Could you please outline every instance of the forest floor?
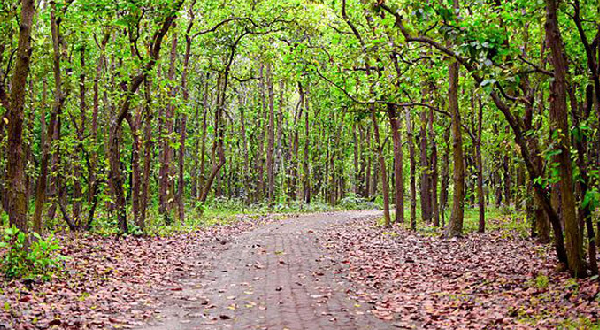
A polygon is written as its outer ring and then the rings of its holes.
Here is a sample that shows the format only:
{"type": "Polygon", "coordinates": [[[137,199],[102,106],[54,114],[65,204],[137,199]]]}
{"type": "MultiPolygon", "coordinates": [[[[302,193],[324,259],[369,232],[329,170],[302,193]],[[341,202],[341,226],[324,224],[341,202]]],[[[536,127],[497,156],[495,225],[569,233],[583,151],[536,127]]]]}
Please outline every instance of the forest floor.
{"type": "MultiPolygon", "coordinates": [[[[470,234],[462,239],[442,240],[435,230],[427,228],[416,233],[398,227],[384,228],[378,222],[382,214],[378,211],[346,211],[309,214],[282,219],[278,216],[244,217],[230,224],[159,236],[117,238],[97,235],[62,236],[63,254],[69,256],[63,273],[46,282],[16,281],[0,285],[0,328],[28,329],[63,328],[67,329],[128,328],[157,330],[220,329],[358,329],[546,329],[563,328],[586,329],[599,328],[600,304],[598,279],[574,280],[555,270],[554,258],[549,248],[523,238],[513,231],[496,229],[487,234],[470,234]]],[[[494,228],[503,228],[501,219],[496,221],[494,228]]]]}

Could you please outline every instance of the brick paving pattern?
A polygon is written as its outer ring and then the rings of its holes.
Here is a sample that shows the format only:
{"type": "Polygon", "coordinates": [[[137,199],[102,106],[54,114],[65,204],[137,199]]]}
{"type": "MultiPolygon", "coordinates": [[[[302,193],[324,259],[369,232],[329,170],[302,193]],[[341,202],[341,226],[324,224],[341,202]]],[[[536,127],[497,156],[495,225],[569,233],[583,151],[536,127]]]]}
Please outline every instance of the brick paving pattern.
{"type": "Polygon", "coordinates": [[[202,270],[181,278],[182,289],[172,293],[161,312],[161,318],[139,329],[166,330],[182,330],[195,329],[218,330],[226,329],[245,330],[263,329],[267,330],[369,330],[390,329],[394,327],[374,317],[367,306],[356,302],[347,295],[348,286],[340,275],[343,265],[325,255],[317,236],[318,232],[349,221],[379,215],[377,211],[351,211],[314,214],[288,219],[276,224],[266,225],[255,230],[216,244],[222,244],[223,248],[203,262],[211,265],[209,269],[202,270]]]}

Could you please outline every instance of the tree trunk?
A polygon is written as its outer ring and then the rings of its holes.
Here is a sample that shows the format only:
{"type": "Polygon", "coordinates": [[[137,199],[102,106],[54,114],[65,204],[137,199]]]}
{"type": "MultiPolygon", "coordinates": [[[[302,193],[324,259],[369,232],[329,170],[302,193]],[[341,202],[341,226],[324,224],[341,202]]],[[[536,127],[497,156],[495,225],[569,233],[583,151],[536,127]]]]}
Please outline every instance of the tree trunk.
{"type": "Polygon", "coordinates": [[[483,168],[481,150],[481,146],[483,111],[483,107],[481,103],[481,99],[478,99],[479,106],[477,126],[477,132],[475,144],[475,159],[477,171],[477,190],[479,209],[479,225],[478,232],[483,233],[485,232],[485,198],[483,188],[483,168]]]}
{"type": "Polygon", "coordinates": [[[447,229],[444,235],[446,237],[454,237],[462,235],[463,231],[464,211],[465,183],[465,168],[462,137],[460,112],[458,105],[458,75],[459,67],[457,62],[450,63],[449,74],[449,108],[451,116],[452,144],[454,171],[453,177],[454,185],[454,193],[451,213],[447,229]]]}
{"type": "Polygon", "coordinates": [[[551,52],[550,60],[554,68],[554,78],[551,83],[550,90],[550,98],[549,117],[552,130],[552,137],[560,153],[553,158],[557,164],[560,182],[561,204],[562,217],[565,228],[565,244],[569,269],[572,275],[576,277],[586,276],[582,255],[582,242],[580,229],[575,210],[575,199],[573,191],[572,168],[571,159],[568,116],[568,111],[566,103],[566,86],[567,64],[557,17],[558,5],[558,0],[547,0],[545,31],[551,52]]]}
{"type": "Polygon", "coordinates": [[[130,184],[131,193],[130,197],[132,201],[132,209],[134,216],[134,223],[137,225],[140,221],[140,214],[141,216],[140,204],[141,176],[139,163],[140,161],[140,153],[142,146],[139,129],[142,117],[141,109],[137,109],[135,116],[129,114],[126,119],[131,130],[132,138],[132,145],[131,149],[132,153],[131,162],[131,186],[130,184]]]}
{"type": "MultiPolygon", "coordinates": [[[[395,207],[395,223],[397,224],[404,223],[404,188],[403,165],[403,156],[402,139],[400,131],[401,122],[397,113],[396,106],[390,103],[387,106],[388,117],[392,133],[394,152],[394,161],[395,207]]],[[[355,160],[355,167],[357,167],[356,162],[355,160]]]]}
{"type": "Polygon", "coordinates": [[[304,174],[304,201],[307,205],[311,203],[311,183],[309,161],[309,156],[310,152],[309,145],[310,141],[309,128],[309,102],[308,98],[309,90],[307,85],[306,92],[304,97],[305,117],[305,123],[304,127],[305,131],[304,150],[304,158],[303,162],[304,174]]]}
{"type": "Polygon", "coordinates": [[[261,106],[257,118],[257,128],[260,132],[258,138],[257,144],[256,163],[257,180],[256,193],[256,201],[261,202],[264,196],[264,173],[265,161],[264,157],[265,151],[265,130],[263,127],[266,120],[267,106],[266,99],[264,66],[262,63],[259,68],[259,76],[258,87],[260,92],[261,106]]]}
{"type": "Polygon", "coordinates": [[[429,136],[431,147],[431,153],[429,163],[429,168],[430,174],[429,176],[430,182],[429,186],[430,190],[431,212],[432,212],[433,224],[434,226],[438,227],[440,222],[439,212],[438,193],[437,191],[438,181],[437,146],[435,137],[434,120],[435,118],[433,109],[429,107],[429,115],[428,126],[429,136]]]}
{"type": "Polygon", "coordinates": [[[151,89],[150,91],[151,83],[148,77],[144,82],[144,96],[145,100],[144,107],[144,136],[143,140],[144,146],[143,172],[142,174],[140,208],[140,214],[137,220],[136,224],[143,232],[145,228],[145,222],[149,196],[150,177],[152,152],[153,147],[152,130],[152,122],[153,120],[151,104],[151,89]]]}
{"type": "Polygon", "coordinates": [[[363,152],[365,153],[366,163],[365,161],[364,179],[365,177],[364,187],[364,191],[365,191],[364,195],[365,199],[370,197],[371,189],[371,181],[372,159],[372,155],[370,154],[371,146],[371,132],[368,125],[365,131],[365,144],[363,148],[363,152]]]}
{"type": "Polygon", "coordinates": [[[374,105],[371,109],[371,115],[373,124],[374,132],[374,145],[377,151],[378,156],[379,168],[381,176],[382,193],[383,197],[384,214],[385,226],[390,227],[391,226],[389,210],[389,192],[387,174],[385,160],[383,153],[383,148],[380,137],[378,120],[376,114],[374,105]]]}
{"type": "Polygon", "coordinates": [[[208,96],[210,76],[210,72],[207,72],[205,78],[204,84],[203,105],[202,131],[202,137],[199,158],[200,156],[199,182],[199,192],[198,199],[200,200],[205,184],[205,169],[206,165],[205,160],[206,149],[207,129],[207,116],[209,108],[208,96]]]}
{"type": "Polygon", "coordinates": [[[410,188],[411,210],[410,209],[411,218],[410,222],[412,230],[416,230],[416,207],[417,203],[416,198],[416,187],[415,176],[416,166],[414,144],[412,124],[411,114],[408,108],[405,111],[407,130],[407,141],[409,150],[410,160],[410,188]]]}
{"type": "Polygon", "coordinates": [[[419,146],[420,186],[420,195],[421,215],[423,223],[430,225],[432,220],[431,203],[429,168],[427,150],[427,109],[424,106],[420,114],[420,127],[418,135],[419,142],[419,146]]]}
{"type": "Polygon", "coordinates": [[[267,136],[266,166],[267,168],[267,197],[269,206],[272,206],[274,202],[274,164],[273,160],[274,146],[274,120],[275,122],[274,113],[274,92],[273,79],[272,66],[269,62],[266,67],[266,74],[268,89],[268,106],[269,110],[268,115],[267,136]]]}
{"type": "MultiPolygon", "coordinates": [[[[174,130],[174,106],[170,100],[166,107],[164,121],[165,131],[164,136],[160,137],[162,141],[162,157],[159,172],[159,193],[161,197],[159,205],[159,213],[166,217],[166,223],[170,224],[172,220],[170,214],[174,200],[174,189],[173,177],[174,171],[172,166],[174,150],[171,146],[171,141],[174,130]]],[[[177,45],[178,41],[177,34],[173,34],[170,55],[170,64],[167,76],[168,81],[172,82],[175,77],[175,69],[177,50],[177,45]]],[[[176,94],[176,89],[172,84],[168,96],[173,98],[176,94]]]]}
{"type": "MultiPolygon", "coordinates": [[[[210,174],[207,179],[202,191],[200,198],[200,202],[205,203],[213,183],[220,170],[226,162],[224,147],[224,140],[225,130],[222,117],[225,104],[226,93],[228,84],[227,83],[227,79],[231,62],[230,61],[225,73],[220,73],[217,82],[218,93],[216,109],[214,118],[215,138],[213,145],[213,155],[216,151],[216,155],[214,156],[210,174]]],[[[231,59],[235,51],[235,47],[232,51],[231,59]]]]}
{"type": "Polygon", "coordinates": [[[444,131],[443,135],[444,147],[444,151],[442,157],[441,179],[440,200],[441,227],[445,225],[445,212],[447,209],[448,204],[449,188],[449,176],[450,142],[450,126],[447,126],[444,131]]]}
{"type": "Polygon", "coordinates": [[[22,128],[24,116],[24,105],[27,81],[29,74],[32,49],[30,44],[33,17],[35,13],[35,5],[33,0],[22,0],[21,4],[19,37],[16,60],[13,75],[11,79],[11,90],[10,97],[3,98],[2,102],[8,111],[6,118],[8,119],[7,134],[6,159],[7,163],[6,172],[6,183],[9,187],[7,195],[8,200],[7,211],[10,223],[20,229],[23,233],[28,233],[27,208],[27,193],[25,167],[26,163],[23,148],[22,128]]]}
{"type": "Polygon", "coordinates": [[[42,231],[42,216],[46,195],[46,190],[48,171],[48,164],[50,156],[50,149],[52,134],[52,129],[55,125],[56,117],[54,107],[52,107],[52,111],[50,115],[50,121],[48,127],[45,122],[45,113],[47,89],[47,84],[45,78],[43,81],[42,104],[42,113],[41,117],[42,121],[41,134],[41,142],[42,152],[40,164],[40,174],[36,185],[34,214],[33,221],[33,231],[41,235],[42,231]]]}

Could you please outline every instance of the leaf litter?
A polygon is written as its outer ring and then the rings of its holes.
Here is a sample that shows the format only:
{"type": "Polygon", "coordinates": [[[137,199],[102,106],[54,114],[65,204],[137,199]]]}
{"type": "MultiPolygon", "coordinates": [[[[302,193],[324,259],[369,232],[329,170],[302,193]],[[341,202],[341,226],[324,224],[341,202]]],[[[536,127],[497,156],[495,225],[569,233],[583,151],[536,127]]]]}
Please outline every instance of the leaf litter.
{"type": "Polygon", "coordinates": [[[341,226],[321,234],[323,244],[333,260],[338,260],[340,276],[351,283],[347,293],[360,302],[372,305],[372,314],[381,319],[391,322],[398,329],[552,329],[569,325],[583,329],[599,323],[600,311],[599,281],[595,278],[579,280],[570,279],[568,274],[557,271],[554,257],[549,246],[543,246],[530,239],[523,239],[499,230],[484,234],[470,234],[464,238],[447,240],[434,236],[416,233],[398,227],[386,228],[379,226],[373,219],[366,222],[362,220],[341,226]]]}
{"type": "MultiPolygon", "coordinates": [[[[52,276],[51,280],[44,282],[40,280],[18,280],[0,282],[0,328],[15,329],[45,329],[50,328],[73,329],[128,329],[141,325],[158,314],[161,297],[177,294],[183,290],[179,278],[202,277],[201,272],[210,266],[204,263],[206,255],[228,247],[221,242],[228,242],[232,237],[279,218],[270,216],[245,216],[230,224],[196,229],[190,232],[178,232],[164,236],[121,237],[92,234],[68,234],[56,235],[62,247],[60,253],[68,257],[61,272],[52,276]]],[[[189,300],[194,301],[202,297],[184,297],[189,300]]],[[[205,306],[209,302],[201,301],[205,306]]]]}

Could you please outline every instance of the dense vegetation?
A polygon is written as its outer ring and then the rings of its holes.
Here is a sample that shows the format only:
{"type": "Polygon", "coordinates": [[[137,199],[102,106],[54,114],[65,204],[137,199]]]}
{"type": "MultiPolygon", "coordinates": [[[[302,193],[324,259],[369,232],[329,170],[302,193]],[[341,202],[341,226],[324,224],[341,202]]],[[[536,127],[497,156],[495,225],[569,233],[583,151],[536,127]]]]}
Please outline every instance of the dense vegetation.
{"type": "Polygon", "coordinates": [[[149,222],[170,224],[198,216],[211,201],[224,199],[276,209],[296,208],[316,202],[334,204],[381,202],[386,223],[445,226],[445,237],[462,236],[465,209],[479,208],[479,231],[486,231],[486,206],[525,210],[532,235],[555,246],[558,261],[578,277],[597,273],[596,246],[600,240],[600,223],[597,216],[600,156],[600,22],[596,1],[565,0],[471,1],[250,1],[142,0],[138,1],[72,0],[8,0],[0,3],[0,150],[0,193],[4,220],[24,233],[55,230],[66,225],[70,231],[85,231],[100,226],[113,226],[123,233],[146,230],[149,222]],[[391,218],[389,207],[395,205],[395,219],[391,218]],[[404,207],[411,210],[405,220],[404,207]]]}

